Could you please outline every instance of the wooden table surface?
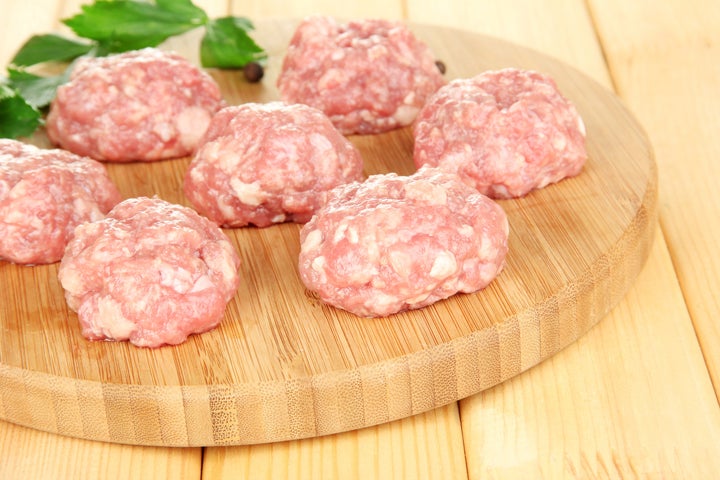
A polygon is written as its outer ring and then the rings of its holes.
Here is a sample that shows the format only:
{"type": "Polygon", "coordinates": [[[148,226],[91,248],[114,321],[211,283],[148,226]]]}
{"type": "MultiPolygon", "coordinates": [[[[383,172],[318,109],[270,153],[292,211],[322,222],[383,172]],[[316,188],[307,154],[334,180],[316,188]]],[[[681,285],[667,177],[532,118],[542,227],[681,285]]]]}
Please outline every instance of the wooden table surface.
{"type": "MultiPolygon", "coordinates": [[[[608,316],[577,342],[530,370],[482,393],[427,413],[375,427],[318,438],[252,446],[200,448],[156,448],[103,443],[64,437],[0,422],[0,479],[57,478],[80,479],[171,478],[175,479],[274,478],[503,478],[716,478],[720,473],[720,328],[717,324],[720,304],[714,292],[720,288],[720,255],[716,255],[716,238],[720,233],[720,194],[714,185],[720,168],[716,158],[720,153],[720,28],[720,3],[708,0],[585,0],[490,0],[482,2],[467,0],[368,0],[356,3],[303,0],[296,2],[207,0],[195,2],[214,17],[230,13],[257,19],[324,13],[346,18],[379,17],[460,28],[499,37],[532,48],[570,64],[617,93],[644,126],[655,150],[659,173],[659,222],[649,259],[633,287],[608,316]]],[[[0,61],[4,66],[28,35],[62,29],[59,20],[77,12],[82,0],[4,0],[0,22],[0,61]]]]}

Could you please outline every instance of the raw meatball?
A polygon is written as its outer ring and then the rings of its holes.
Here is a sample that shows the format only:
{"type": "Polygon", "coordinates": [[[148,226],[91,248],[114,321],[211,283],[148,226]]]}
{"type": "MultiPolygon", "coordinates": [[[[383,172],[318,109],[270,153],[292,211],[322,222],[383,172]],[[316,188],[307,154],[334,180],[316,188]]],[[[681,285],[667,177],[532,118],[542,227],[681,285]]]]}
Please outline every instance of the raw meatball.
{"type": "Polygon", "coordinates": [[[313,16],[302,21],[292,38],[278,80],[278,87],[282,98],[289,102],[306,103],[322,110],[343,134],[374,134],[411,124],[425,100],[445,82],[435,63],[435,59],[429,48],[401,23],[375,19],[340,24],[331,17],[313,16]]]}
{"type": "Polygon", "coordinates": [[[109,178],[104,166],[97,161],[61,150],[46,150],[18,141],[0,139],[0,258],[21,264],[45,264],[59,261],[75,227],[82,222],[99,220],[122,198],[118,190],[109,178]]]}
{"type": "Polygon", "coordinates": [[[383,316],[428,305],[459,292],[474,292],[487,286],[503,268],[507,250],[508,224],[505,213],[498,204],[462,182],[458,176],[432,168],[423,168],[411,176],[403,177],[393,173],[371,176],[363,183],[354,183],[334,189],[327,204],[301,229],[299,267],[301,279],[308,289],[317,293],[324,302],[365,317],[383,316]]]}
{"type": "Polygon", "coordinates": [[[261,227],[288,221],[304,224],[324,201],[326,191],[338,185],[362,179],[363,160],[354,145],[337,131],[325,115],[317,109],[301,104],[290,105],[279,102],[272,102],[267,104],[248,104],[224,108],[213,119],[203,144],[196,154],[185,176],[184,192],[196,209],[220,225],[231,227],[240,227],[252,224],[261,227]]]}
{"type": "Polygon", "coordinates": [[[184,156],[191,154],[205,131],[213,114],[224,105],[218,85],[209,75],[177,54],[152,48],[103,57],[82,59],[73,69],[69,82],[58,89],[56,98],[52,101],[47,121],[47,133],[53,142],[73,152],[100,160],[121,162],[134,161],[150,161],[184,156]]]}
{"type": "Polygon", "coordinates": [[[492,198],[510,198],[523,196],[530,191],[578,174],[581,170],[587,158],[585,147],[585,127],[574,105],[559,92],[554,81],[546,75],[537,72],[515,69],[504,69],[497,71],[488,71],[473,78],[454,80],[439,90],[422,109],[414,127],[414,159],[416,166],[429,165],[457,173],[469,184],[492,198]]]}
{"type": "Polygon", "coordinates": [[[239,258],[229,240],[217,226],[191,209],[155,198],[127,199],[116,206],[104,220],[79,226],[60,264],[59,275],[69,307],[77,312],[83,335],[90,340],[128,340],[134,345],[148,347],[182,343],[190,334],[205,332],[217,326],[223,317],[225,308],[239,285],[239,258]]]}

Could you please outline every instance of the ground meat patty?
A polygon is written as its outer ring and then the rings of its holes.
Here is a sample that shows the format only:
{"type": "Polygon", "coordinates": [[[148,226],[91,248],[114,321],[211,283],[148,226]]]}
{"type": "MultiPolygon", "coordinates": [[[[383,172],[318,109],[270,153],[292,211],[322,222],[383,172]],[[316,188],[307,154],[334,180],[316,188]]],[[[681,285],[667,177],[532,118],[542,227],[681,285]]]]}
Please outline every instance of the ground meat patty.
{"type": "Polygon", "coordinates": [[[287,101],[309,104],[325,112],[343,134],[369,134],[382,132],[411,124],[427,97],[445,83],[430,49],[402,23],[376,19],[349,22],[343,25],[330,17],[312,16],[301,22],[290,42],[278,80],[278,87],[282,98],[287,101]]]}
{"type": "Polygon", "coordinates": [[[223,105],[218,85],[209,75],[177,54],[151,48],[104,57],[83,59],[74,67],[69,82],[58,89],[56,97],[52,102],[47,120],[47,132],[53,142],[73,152],[100,160],[121,162],[132,161],[149,161],[184,156],[192,153],[207,127],[212,115],[223,105]]]}
{"type": "Polygon", "coordinates": [[[220,225],[231,227],[242,227],[250,224],[263,227],[276,223],[290,221],[300,223],[306,222],[323,202],[327,191],[335,186],[362,178],[363,162],[359,152],[350,141],[340,134],[322,112],[307,105],[273,102],[266,104],[246,104],[224,108],[213,119],[203,143],[196,154],[185,176],[184,192],[196,209],[220,225]]]}
{"type": "Polygon", "coordinates": [[[189,334],[205,332],[217,326],[223,317],[226,304],[234,295],[239,284],[238,271],[240,260],[229,240],[217,226],[191,209],[155,198],[127,199],[116,206],[104,220],[79,226],[60,264],[59,275],[69,307],[77,312],[83,335],[90,340],[128,340],[137,346],[153,347],[184,342],[189,334]]]}
{"type": "Polygon", "coordinates": [[[458,176],[433,168],[423,168],[411,176],[403,177],[393,173],[371,176],[365,182],[349,184],[333,190],[327,204],[301,229],[300,240],[299,270],[302,281],[309,290],[316,292],[323,301],[361,316],[374,317],[422,307],[460,292],[474,292],[487,286],[502,270],[507,250],[508,226],[506,215],[498,204],[462,182],[458,176]]]}
{"type": "Polygon", "coordinates": [[[22,264],[45,264],[59,261],[75,227],[82,222],[100,220],[121,198],[118,189],[109,178],[104,166],[97,161],[61,150],[46,150],[14,140],[0,140],[0,259],[22,264]]]}
{"type": "Polygon", "coordinates": [[[584,124],[574,105],[559,92],[554,81],[546,75],[537,72],[515,69],[484,72],[474,78],[454,80],[436,92],[423,108],[414,125],[414,159],[416,166],[426,165],[435,166],[457,173],[468,183],[492,198],[509,198],[522,196],[530,191],[578,174],[587,159],[584,124]]]}

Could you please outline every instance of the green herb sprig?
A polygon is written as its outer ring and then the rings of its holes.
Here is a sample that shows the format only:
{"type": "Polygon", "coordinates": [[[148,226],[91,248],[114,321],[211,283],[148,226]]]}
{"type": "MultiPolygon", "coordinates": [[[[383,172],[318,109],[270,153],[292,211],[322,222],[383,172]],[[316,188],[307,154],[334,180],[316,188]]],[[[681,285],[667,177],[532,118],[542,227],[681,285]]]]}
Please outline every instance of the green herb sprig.
{"type": "Polygon", "coordinates": [[[52,62],[71,62],[80,56],[101,56],[149,47],[155,47],[169,38],[199,28],[204,28],[200,46],[200,64],[207,68],[241,68],[252,62],[262,62],[268,55],[248,34],[254,27],[248,18],[232,16],[211,18],[190,0],[95,0],[93,4],[83,5],[80,13],[62,20],[79,38],[70,38],[56,34],[35,35],[22,45],[7,68],[7,77],[0,77],[0,138],[16,138],[31,135],[43,122],[43,111],[54,98],[57,87],[67,82],[72,63],[59,75],[40,76],[27,71],[27,67],[52,62]]]}

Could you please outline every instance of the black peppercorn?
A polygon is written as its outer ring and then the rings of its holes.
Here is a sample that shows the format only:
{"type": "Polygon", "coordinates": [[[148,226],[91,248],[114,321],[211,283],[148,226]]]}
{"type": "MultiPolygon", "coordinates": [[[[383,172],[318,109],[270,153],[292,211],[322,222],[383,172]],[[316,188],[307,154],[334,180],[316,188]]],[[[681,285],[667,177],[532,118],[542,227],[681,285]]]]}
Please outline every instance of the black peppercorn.
{"type": "Polygon", "coordinates": [[[263,66],[256,62],[249,62],[244,66],[243,71],[244,76],[247,81],[251,83],[257,83],[262,79],[264,75],[264,71],[263,66]]]}

